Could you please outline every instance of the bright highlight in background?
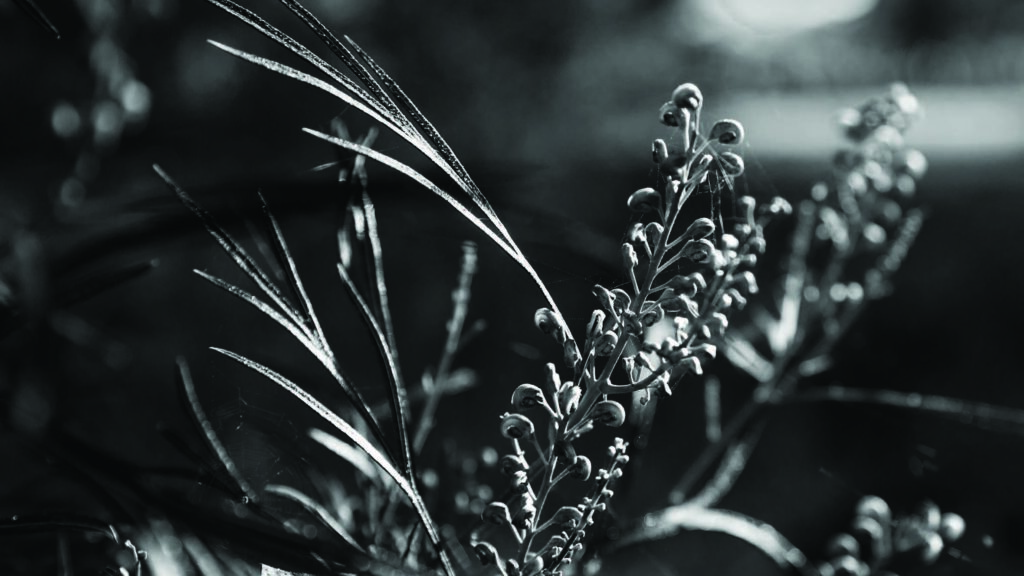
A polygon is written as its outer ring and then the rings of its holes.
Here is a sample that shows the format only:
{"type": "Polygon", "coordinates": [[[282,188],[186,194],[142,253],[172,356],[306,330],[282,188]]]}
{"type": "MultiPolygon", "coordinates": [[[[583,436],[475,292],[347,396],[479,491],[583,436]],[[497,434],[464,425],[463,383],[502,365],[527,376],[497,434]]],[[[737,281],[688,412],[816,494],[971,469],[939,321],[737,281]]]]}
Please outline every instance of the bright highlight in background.
{"type": "Polygon", "coordinates": [[[878,0],[832,0],[825,2],[818,0],[694,0],[694,8],[703,12],[705,16],[715,21],[724,28],[740,28],[750,33],[777,35],[792,34],[834,24],[855,20],[869,13],[877,4],[878,0]]]}

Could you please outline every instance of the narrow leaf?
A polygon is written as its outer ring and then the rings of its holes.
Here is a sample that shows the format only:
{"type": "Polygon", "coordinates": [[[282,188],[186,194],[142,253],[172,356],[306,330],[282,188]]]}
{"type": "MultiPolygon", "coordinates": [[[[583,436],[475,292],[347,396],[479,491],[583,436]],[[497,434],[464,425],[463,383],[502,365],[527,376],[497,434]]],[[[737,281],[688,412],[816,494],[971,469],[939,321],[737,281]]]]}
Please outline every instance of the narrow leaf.
{"type": "Polygon", "coordinates": [[[189,367],[184,358],[179,356],[176,361],[179,369],[179,377],[190,407],[190,412],[202,431],[209,447],[216,456],[225,471],[234,482],[238,492],[244,495],[248,502],[254,504],[258,502],[258,498],[255,492],[241,474],[217,435],[206,415],[199,401],[189,367]]]}
{"type": "Polygon", "coordinates": [[[288,486],[272,484],[264,487],[266,492],[275,494],[296,502],[312,514],[323,524],[332,530],[354,549],[365,555],[367,552],[353,537],[348,531],[334,516],[329,510],[299,490],[288,486]]]}
{"type": "Polygon", "coordinates": [[[350,444],[324,431],[314,428],[307,432],[311,438],[333,452],[338,456],[350,463],[366,477],[376,484],[381,485],[382,479],[377,469],[365,453],[356,449],[350,444]]]}

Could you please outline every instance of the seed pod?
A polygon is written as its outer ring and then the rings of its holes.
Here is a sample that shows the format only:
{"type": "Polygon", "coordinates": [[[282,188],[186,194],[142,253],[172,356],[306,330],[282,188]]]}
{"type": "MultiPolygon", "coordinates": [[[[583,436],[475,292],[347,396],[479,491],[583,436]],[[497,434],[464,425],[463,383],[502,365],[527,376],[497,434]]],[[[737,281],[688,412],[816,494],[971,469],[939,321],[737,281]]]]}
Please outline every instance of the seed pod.
{"type": "Polygon", "coordinates": [[[741,175],[744,170],[744,160],[738,155],[731,152],[722,152],[719,156],[719,164],[722,170],[726,175],[734,177],[741,175]]]}
{"type": "Polygon", "coordinates": [[[485,566],[495,564],[501,560],[495,547],[489,543],[484,541],[479,541],[472,545],[474,551],[480,563],[485,566]]]}
{"type": "Polygon", "coordinates": [[[623,407],[619,402],[612,400],[604,400],[594,405],[592,412],[592,417],[595,422],[612,427],[619,427],[625,422],[625,411],[623,407]]]}
{"type": "Polygon", "coordinates": [[[507,413],[502,417],[501,424],[501,432],[503,436],[509,439],[519,439],[528,438],[534,434],[535,430],[534,425],[530,419],[520,414],[511,413],[507,413]]]}
{"type": "Polygon", "coordinates": [[[703,101],[703,95],[697,86],[691,83],[686,83],[677,87],[672,94],[672,101],[678,108],[693,111],[700,109],[703,101]]]}
{"type": "Polygon", "coordinates": [[[629,196],[627,204],[630,209],[639,212],[648,212],[656,210],[660,208],[662,200],[661,195],[655,190],[649,187],[638,190],[629,196]]]}
{"type": "Polygon", "coordinates": [[[716,140],[722,144],[729,145],[737,145],[741,144],[744,138],[744,130],[742,124],[736,120],[728,119],[717,121],[713,126],[708,137],[711,140],[716,140]]]}
{"type": "Polygon", "coordinates": [[[582,481],[586,481],[591,474],[592,466],[590,459],[583,455],[576,455],[568,468],[568,474],[571,478],[582,481]]]}
{"type": "Polygon", "coordinates": [[[544,394],[540,388],[532,384],[524,383],[517,387],[512,396],[512,404],[518,410],[524,410],[547,404],[544,394]]]}
{"type": "Polygon", "coordinates": [[[500,501],[490,502],[481,515],[482,519],[490,524],[499,525],[511,525],[512,519],[509,510],[506,504],[500,501]]]}

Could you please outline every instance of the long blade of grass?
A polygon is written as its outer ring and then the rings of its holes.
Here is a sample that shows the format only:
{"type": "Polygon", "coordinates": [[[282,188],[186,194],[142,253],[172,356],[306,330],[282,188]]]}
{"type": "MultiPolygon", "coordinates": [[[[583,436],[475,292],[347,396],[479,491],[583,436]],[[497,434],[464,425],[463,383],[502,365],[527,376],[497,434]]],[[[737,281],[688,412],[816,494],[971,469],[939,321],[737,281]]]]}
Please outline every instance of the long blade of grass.
{"type": "Polygon", "coordinates": [[[263,365],[230,351],[215,347],[211,349],[234,360],[269,379],[289,392],[330,423],[347,438],[364,451],[385,474],[391,478],[407,497],[420,518],[448,575],[454,576],[454,571],[434,523],[425,505],[414,484],[403,476],[388,457],[383,454],[364,436],[340,417],[296,384],[278,373],[263,365]]]}
{"type": "Polygon", "coordinates": [[[273,247],[278,259],[296,299],[300,304],[305,319],[312,324],[312,332],[323,349],[325,353],[333,357],[325,343],[324,333],[298,272],[296,263],[290,252],[277,219],[272,214],[264,197],[260,194],[261,201],[268,228],[273,239],[273,247]]]}
{"type": "Polygon", "coordinates": [[[234,56],[269,70],[320,89],[334,96],[400,135],[406,136],[401,128],[386,116],[385,112],[377,111],[371,106],[328,83],[316,77],[281,63],[230,47],[214,40],[207,40],[211,45],[234,56]]]}
{"type": "Polygon", "coordinates": [[[251,11],[231,0],[207,0],[211,3],[232,15],[297,55],[311,64],[340,84],[347,90],[353,93],[360,103],[358,107],[361,111],[365,107],[370,107],[380,116],[388,116],[387,110],[372,96],[364,90],[354,81],[343,74],[336,68],[286,34],[267,22],[251,11]]]}
{"type": "Polygon", "coordinates": [[[300,314],[286,299],[278,288],[241,245],[230,236],[215,220],[212,215],[196,202],[186,191],[176,184],[162,168],[154,164],[153,169],[177,196],[184,206],[200,219],[206,229],[217,241],[236,264],[296,326],[306,333],[307,337],[311,337],[301,320],[300,314]]]}
{"type": "Polygon", "coordinates": [[[184,358],[179,356],[176,360],[178,366],[180,381],[186,395],[192,416],[202,431],[209,447],[216,456],[224,470],[233,481],[238,492],[244,495],[248,502],[254,504],[258,502],[258,496],[249,484],[241,474],[230,455],[222,444],[199,401],[188,364],[184,358]]]}
{"type": "Polygon", "coordinates": [[[401,378],[395,353],[383,329],[374,316],[372,309],[359,292],[347,270],[340,262],[337,266],[341,278],[352,299],[356,302],[365,322],[372,332],[380,354],[384,361],[388,379],[389,398],[392,412],[396,422],[396,427],[402,452],[402,464],[410,478],[414,478],[413,469],[413,462],[408,431],[408,419],[407,392],[401,378]]]}
{"type": "Polygon", "coordinates": [[[289,486],[271,484],[264,487],[266,492],[275,494],[298,503],[322,523],[333,531],[355,550],[365,555],[366,551],[353,537],[343,525],[323,506],[302,492],[289,486]]]}
{"type": "Polygon", "coordinates": [[[55,39],[60,39],[61,35],[59,31],[56,27],[50,20],[42,9],[32,0],[15,0],[15,3],[41,27],[47,30],[53,35],[55,39]]]}
{"type": "Polygon", "coordinates": [[[383,480],[373,463],[366,454],[356,449],[350,444],[324,431],[314,428],[307,432],[311,438],[351,464],[373,483],[381,486],[383,480]]]}
{"type": "Polygon", "coordinates": [[[402,127],[404,132],[413,134],[410,123],[389,95],[366,68],[360,63],[347,47],[342,44],[318,19],[296,0],[280,0],[284,5],[303,21],[321,40],[346,66],[366,87],[391,118],[402,127]]]}
{"type": "MultiPolygon", "coordinates": [[[[549,306],[561,317],[558,307],[548,289],[532,266],[518,248],[500,236],[460,202],[421,174],[409,166],[391,157],[357,143],[334,137],[312,129],[303,128],[306,133],[376,161],[410,178],[445,201],[485,234],[524,269],[541,291],[549,306]]],[[[563,324],[566,334],[571,334],[568,327],[563,324]]]]}
{"type": "Polygon", "coordinates": [[[800,574],[811,575],[816,572],[809,566],[805,555],[772,526],[737,512],[683,504],[670,507],[660,511],[645,515],[643,526],[635,532],[628,534],[617,543],[617,547],[627,546],[636,543],[670,537],[684,530],[697,530],[727,534],[751,544],[771,559],[782,570],[796,569],[800,574]]]}

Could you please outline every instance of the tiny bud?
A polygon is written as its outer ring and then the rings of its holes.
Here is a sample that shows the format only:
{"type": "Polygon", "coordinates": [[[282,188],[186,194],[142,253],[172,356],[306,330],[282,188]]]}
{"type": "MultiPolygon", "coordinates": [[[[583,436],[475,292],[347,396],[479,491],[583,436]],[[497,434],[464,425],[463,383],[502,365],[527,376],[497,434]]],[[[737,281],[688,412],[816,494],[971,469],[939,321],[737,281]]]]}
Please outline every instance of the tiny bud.
{"type": "Polygon", "coordinates": [[[563,525],[570,523],[574,526],[580,523],[583,517],[583,513],[575,507],[564,506],[560,508],[552,515],[551,520],[554,523],[563,525]]]}
{"type": "Polygon", "coordinates": [[[644,326],[649,327],[659,322],[664,318],[665,312],[663,307],[659,304],[656,303],[641,312],[640,319],[644,326]]]}
{"type": "Polygon", "coordinates": [[[513,473],[510,485],[513,490],[514,491],[520,494],[527,494],[530,490],[529,478],[527,472],[521,470],[513,473]]]}
{"type": "Polygon", "coordinates": [[[647,242],[647,237],[646,237],[643,224],[638,222],[633,224],[627,234],[627,238],[630,242],[639,243],[647,242]]]}
{"type": "Polygon", "coordinates": [[[514,559],[507,559],[505,563],[505,570],[508,576],[521,576],[521,572],[518,561],[514,559]]]}
{"type": "Polygon", "coordinates": [[[600,285],[595,285],[592,292],[598,300],[601,305],[606,311],[614,313],[615,309],[615,295],[610,291],[600,285]]]}
{"type": "Polygon", "coordinates": [[[627,204],[630,209],[639,212],[648,212],[656,210],[661,207],[662,199],[661,195],[654,189],[649,187],[635,191],[628,199],[627,204]]]}
{"type": "Polygon", "coordinates": [[[522,571],[525,576],[536,576],[540,575],[544,567],[544,561],[542,557],[538,555],[535,555],[524,564],[522,571]]]}
{"type": "Polygon", "coordinates": [[[595,341],[594,345],[595,353],[600,356],[605,356],[609,355],[614,351],[619,339],[618,334],[614,331],[610,330],[605,332],[595,341]]]}
{"type": "Polygon", "coordinates": [[[496,501],[490,503],[484,510],[481,515],[482,519],[487,522],[496,525],[510,525],[512,521],[507,505],[502,502],[496,501]]]}
{"type": "Polygon", "coordinates": [[[547,363],[545,367],[546,373],[546,383],[550,394],[557,394],[561,387],[561,381],[557,369],[553,363],[547,363]]]}
{"type": "Polygon", "coordinates": [[[587,336],[592,339],[600,337],[604,330],[604,325],[606,316],[604,312],[600,310],[594,310],[587,326],[587,336]]]}
{"type": "Polygon", "coordinates": [[[655,246],[660,245],[661,239],[664,232],[664,228],[659,222],[649,222],[644,229],[644,233],[646,240],[650,242],[650,245],[655,246]]]}
{"type": "Polygon", "coordinates": [[[741,175],[744,170],[744,160],[738,155],[731,152],[722,152],[719,156],[718,160],[722,170],[726,175],[735,177],[741,175]]]}
{"type": "Polygon", "coordinates": [[[500,469],[503,475],[511,477],[517,472],[528,470],[528,465],[522,455],[516,454],[509,454],[502,457],[500,461],[500,469]]]}
{"type": "Polygon", "coordinates": [[[568,476],[577,480],[584,481],[588,479],[591,473],[592,467],[590,459],[582,455],[577,455],[573,460],[568,469],[568,476]]]}
{"type": "Polygon", "coordinates": [[[521,497],[522,505],[512,520],[513,525],[520,529],[527,529],[531,527],[536,516],[537,510],[533,502],[533,498],[524,493],[521,497]]]}
{"type": "Polygon", "coordinates": [[[622,243],[621,250],[624,266],[627,270],[631,270],[639,265],[639,261],[638,256],[632,244],[628,243],[622,243]]]}
{"type": "Polygon", "coordinates": [[[677,294],[684,294],[692,298],[707,287],[706,281],[701,273],[692,273],[686,276],[678,275],[669,280],[668,286],[677,294]]]}
{"type": "Polygon", "coordinates": [[[614,301],[617,313],[621,314],[631,305],[632,299],[626,291],[622,289],[617,288],[612,290],[612,293],[615,297],[614,301]]]}
{"type": "Polygon", "coordinates": [[[561,325],[558,317],[555,312],[548,308],[540,308],[535,312],[534,321],[538,329],[545,334],[555,334],[561,331],[561,325]]]}
{"type": "Polygon", "coordinates": [[[698,110],[702,106],[703,96],[701,92],[697,86],[691,83],[686,83],[677,87],[672,94],[672,102],[679,108],[694,111],[698,110]]]}
{"type": "Polygon", "coordinates": [[[652,150],[653,161],[657,164],[663,164],[668,158],[669,154],[667,145],[665,141],[661,139],[657,139],[653,141],[652,150]]]}
{"type": "Polygon", "coordinates": [[[965,521],[960,515],[953,513],[946,513],[942,515],[939,529],[939,533],[945,542],[950,543],[957,541],[963,534],[965,530],[965,521]]]}
{"type": "Polygon", "coordinates": [[[502,416],[501,425],[501,432],[503,436],[509,439],[517,439],[528,438],[534,434],[535,429],[532,421],[528,418],[520,414],[511,413],[507,413],[502,416]]]}
{"type": "Polygon", "coordinates": [[[517,387],[512,396],[512,403],[515,408],[519,410],[528,409],[547,404],[545,397],[540,388],[532,384],[524,383],[517,387]]]}
{"type": "Polygon", "coordinates": [[[483,565],[487,565],[496,564],[500,559],[496,548],[488,542],[481,541],[473,544],[472,547],[479,561],[483,565]]]}
{"type": "Polygon", "coordinates": [[[891,521],[891,511],[888,505],[881,497],[870,495],[862,498],[858,503],[855,510],[855,515],[872,518],[878,521],[882,524],[889,524],[891,521]]]}
{"type": "Polygon", "coordinates": [[[926,530],[931,531],[937,531],[941,523],[941,513],[938,506],[934,503],[930,501],[923,501],[918,508],[918,513],[926,530]]]}
{"type": "Polygon", "coordinates": [[[580,388],[570,382],[563,386],[563,388],[559,394],[559,403],[566,415],[572,414],[578,407],[582,393],[580,388]]]}
{"type": "Polygon", "coordinates": [[[708,137],[711,140],[716,140],[721,143],[727,145],[737,145],[742,143],[744,136],[744,130],[742,124],[736,120],[728,119],[717,121],[713,126],[708,137]]]}
{"type": "Polygon", "coordinates": [[[612,427],[619,427],[625,422],[625,411],[623,407],[619,402],[612,400],[604,400],[595,404],[591,414],[594,421],[601,424],[612,427]]]}
{"type": "Polygon", "coordinates": [[[681,253],[684,257],[696,262],[703,263],[707,263],[711,261],[716,249],[712,243],[706,239],[703,238],[698,240],[688,240],[681,249],[681,253]]]}
{"type": "Polygon", "coordinates": [[[680,124],[680,109],[672,102],[666,102],[661,107],[659,111],[659,119],[662,124],[672,127],[678,127],[680,124]]]}
{"type": "Polygon", "coordinates": [[[944,547],[944,543],[942,537],[936,533],[932,532],[924,535],[924,544],[921,551],[921,559],[923,564],[930,565],[934,563],[939,557],[944,547]]]}
{"type": "Polygon", "coordinates": [[[715,230],[715,225],[709,218],[698,218],[692,223],[683,234],[681,238],[696,239],[701,239],[710,236],[715,230]]]}
{"type": "Polygon", "coordinates": [[[830,539],[826,549],[829,556],[835,558],[845,555],[859,557],[860,553],[860,546],[857,540],[850,534],[843,533],[837,535],[830,539]]]}

